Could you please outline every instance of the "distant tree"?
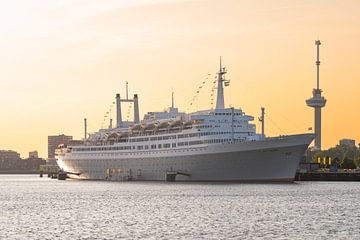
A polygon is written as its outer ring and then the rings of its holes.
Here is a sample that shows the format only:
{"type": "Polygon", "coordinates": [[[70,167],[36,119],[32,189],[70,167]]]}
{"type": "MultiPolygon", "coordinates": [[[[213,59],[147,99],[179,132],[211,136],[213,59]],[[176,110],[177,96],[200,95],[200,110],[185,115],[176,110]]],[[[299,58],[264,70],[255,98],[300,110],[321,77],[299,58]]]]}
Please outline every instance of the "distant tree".
{"type": "Polygon", "coordinates": [[[357,168],[360,168],[360,148],[358,148],[355,154],[354,162],[357,168]]]}
{"type": "Polygon", "coordinates": [[[353,168],[360,167],[360,151],[357,147],[353,146],[341,145],[337,145],[337,146],[327,149],[329,150],[320,151],[313,155],[313,160],[315,163],[318,157],[324,158],[322,157],[331,157],[333,163],[336,163],[339,168],[353,168]]]}
{"type": "Polygon", "coordinates": [[[306,152],[305,154],[306,158],[306,162],[316,162],[317,157],[320,151],[313,151],[310,147],[306,152]]]}
{"type": "Polygon", "coordinates": [[[353,159],[345,158],[341,165],[340,164],[340,168],[345,169],[355,169],[356,167],[356,166],[353,159]]]}
{"type": "Polygon", "coordinates": [[[340,165],[340,161],[339,158],[335,157],[333,160],[333,164],[336,164],[338,167],[340,165]]]}

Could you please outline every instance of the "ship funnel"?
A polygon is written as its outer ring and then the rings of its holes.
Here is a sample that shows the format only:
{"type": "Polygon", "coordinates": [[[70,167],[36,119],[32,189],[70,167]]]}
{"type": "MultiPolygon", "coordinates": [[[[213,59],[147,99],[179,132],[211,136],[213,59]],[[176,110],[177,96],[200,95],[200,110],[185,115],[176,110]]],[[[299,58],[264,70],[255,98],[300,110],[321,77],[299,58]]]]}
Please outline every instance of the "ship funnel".
{"type": "Polygon", "coordinates": [[[84,118],[84,143],[86,141],[87,137],[87,118],[84,118]]]}
{"type": "Polygon", "coordinates": [[[138,95],[136,94],[134,94],[134,100],[133,98],[134,108],[134,124],[139,124],[140,122],[139,110],[138,99],[138,95]]]}
{"type": "Polygon", "coordinates": [[[120,94],[116,94],[116,106],[117,120],[116,124],[117,128],[120,128],[122,125],[121,108],[120,94]]]}

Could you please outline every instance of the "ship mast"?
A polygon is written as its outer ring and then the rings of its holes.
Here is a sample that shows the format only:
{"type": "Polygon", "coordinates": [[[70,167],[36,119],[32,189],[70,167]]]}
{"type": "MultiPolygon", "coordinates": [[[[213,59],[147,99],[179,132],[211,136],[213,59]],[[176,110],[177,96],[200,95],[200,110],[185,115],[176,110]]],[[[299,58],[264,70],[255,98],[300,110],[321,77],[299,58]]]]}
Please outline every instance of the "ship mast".
{"type": "Polygon", "coordinates": [[[217,96],[216,109],[223,109],[225,108],[224,103],[224,95],[223,82],[225,82],[225,86],[227,86],[229,85],[229,81],[224,79],[223,75],[224,75],[227,73],[224,66],[224,68],[222,68],[222,64],[221,57],[220,58],[220,68],[218,74],[218,79],[217,96]]]}

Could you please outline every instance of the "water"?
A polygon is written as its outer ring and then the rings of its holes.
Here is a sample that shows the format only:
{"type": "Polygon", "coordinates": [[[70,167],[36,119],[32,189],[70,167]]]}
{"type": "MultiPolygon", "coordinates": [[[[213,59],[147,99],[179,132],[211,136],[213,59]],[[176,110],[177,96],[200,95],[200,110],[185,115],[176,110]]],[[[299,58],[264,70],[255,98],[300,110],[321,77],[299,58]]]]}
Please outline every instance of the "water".
{"type": "Polygon", "coordinates": [[[131,182],[81,181],[72,180],[62,181],[40,178],[36,175],[0,175],[0,239],[201,239],[360,239],[360,182],[304,182],[292,184],[214,184],[131,182]]]}

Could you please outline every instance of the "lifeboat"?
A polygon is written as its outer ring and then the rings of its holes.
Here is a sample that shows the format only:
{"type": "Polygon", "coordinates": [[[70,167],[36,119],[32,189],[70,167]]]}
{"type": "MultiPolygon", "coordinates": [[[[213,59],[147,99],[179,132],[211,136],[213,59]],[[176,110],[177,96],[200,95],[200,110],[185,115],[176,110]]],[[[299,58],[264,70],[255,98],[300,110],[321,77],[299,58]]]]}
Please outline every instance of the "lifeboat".
{"type": "Polygon", "coordinates": [[[173,128],[181,126],[183,124],[182,120],[176,120],[178,121],[174,121],[170,123],[170,127],[173,128]]]}
{"type": "Polygon", "coordinates": [[[143,127],[143,125],[142,124],[139,124],[132,126],[130,130],[133,131],[140,131],[143,127]]]}
{"type": "Polygon", "coordinates": [[[162,129],[166,128],[170,125],[169,122],[164,122],[160,123],[157,127],[157,129],[162,129]]]}
{"type": "Polygon", "coordinates": [[[111,134],[107,136],[107,140],[115,140],[120,136],[116,133],[111,133],[111,134]]]}
{"type": "Polygon", "coordinates": [[[184,126],[190,126],[194,123],[192,122],[194,121],[190,120],[186,122],[185,121],[184,126]]]}
{"type": "Polygon", "coordinates": [[[129,132],[123,132],[120,134],[119,135],[118,139],[125,138],[129,136],[129,132]]]}
{"type": "Polygon", "coordinates": [[[152,130],[156,128],[158,124],[154,123],[153,123],[146,125],[144,128],[144,130],[152,130]]]}

